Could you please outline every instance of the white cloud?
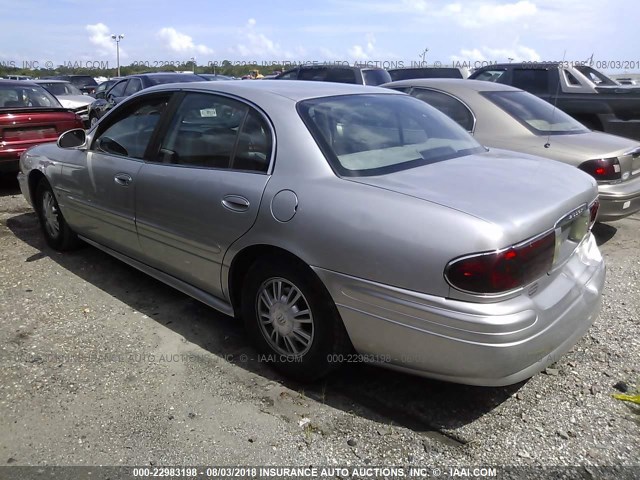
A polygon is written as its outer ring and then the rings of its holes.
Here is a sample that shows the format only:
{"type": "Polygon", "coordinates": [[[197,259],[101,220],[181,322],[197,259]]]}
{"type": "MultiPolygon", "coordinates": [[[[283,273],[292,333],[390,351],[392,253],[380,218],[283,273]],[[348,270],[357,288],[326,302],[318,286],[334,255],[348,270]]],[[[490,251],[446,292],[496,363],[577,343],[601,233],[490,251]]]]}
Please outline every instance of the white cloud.
{"type": "Polygon", "coordinates": [[[292,50],[283,49],[280,44],[270,38],[265,34],[259,31],[257,26],[257,22],[254,18],[250,18],[244,27],[239,29],[238,33],[241,39],[231,51],[251,60],[265,60],[276,61],[296,59],[296,56],[300,57],[306,54],[306,50],[302,47],[298,47],[292,50]]]}
{"type": "Polygon", "coordinates": [[[365,46],[357,44],[348,49],[348,56],[353,60],[368,60],[372,58],[376,54],[375,47],[376,38],[372,33],[368,33],[365,38],[366,42],[365,46]]]}
{"type": "Polygon", "coordinates": [[[469,49],[461,49],[460,54],[451,56],[451,60],[457,62],[470,62],[472,67],[475,66],[472,62],[492,62],[523,61],[540,61],[541,57],[534,49],[518,44],[517,41],[511,47],[503,48],[494,48],[483,46],[479,48],[469,49]]]}
{"type": "Polygon", "coordinates": [[[172,52],[189,54],[196,53],[204,55],[214,53],[213,49],[210,48],[203,44],[195,44],[191,36],[177,31],[174,27],[164,27],[157,34],[159,38],[165,42],[167,48],[172,52]]]}
{"type": "MultiPolygon", "coordinates": [[[[90,33],[89,41],[97,47],[97,53],[100,55],[115,55],[116,51],[116,43],[114,39],[112,39],[109,27],[102,23],[98,23],[96,24],[85,25],[85,29],[90,33]]],[[[128,53],[120,46],[120,56],[126,58],[128,53]]]]}

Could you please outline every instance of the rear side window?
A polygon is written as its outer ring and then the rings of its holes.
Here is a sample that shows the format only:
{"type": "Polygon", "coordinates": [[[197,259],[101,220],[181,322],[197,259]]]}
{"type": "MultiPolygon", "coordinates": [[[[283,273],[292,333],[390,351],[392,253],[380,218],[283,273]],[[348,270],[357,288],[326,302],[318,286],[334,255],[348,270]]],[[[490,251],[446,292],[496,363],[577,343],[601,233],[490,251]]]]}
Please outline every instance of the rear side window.
{"type": "Polygon", "coordinates": [[[266,172],[270,163],[272,147],[272,140],[270,128],[260,114],[241,102],[222,96],[200,93],[188,93],[178,108],[164,137],[157,162],[196,167],[266,172]]]}
{"type": "Polygon", "coordinates": [[[546,69],[514,69],[512,73],[513,77],[512,82],[513,86],[532,93],[549,93],[549,71],[546,69]]]}
{"type": "Polygon", "coordinates": [[[455,121],[462,127],[469,132],[473,131],[474,125],[474,117],[471,111],[459,100],[451,95],[429,89],[415,88],[410,94],[427,103],[440,111],[455,121]]]}
{"type": "Polygon", "coordinates": [[[129,96],[141,90],[142,90],[142,84],[140,79],[136,78],[131,78],[128,83],[124,92],[124,96],[129,96]]]}

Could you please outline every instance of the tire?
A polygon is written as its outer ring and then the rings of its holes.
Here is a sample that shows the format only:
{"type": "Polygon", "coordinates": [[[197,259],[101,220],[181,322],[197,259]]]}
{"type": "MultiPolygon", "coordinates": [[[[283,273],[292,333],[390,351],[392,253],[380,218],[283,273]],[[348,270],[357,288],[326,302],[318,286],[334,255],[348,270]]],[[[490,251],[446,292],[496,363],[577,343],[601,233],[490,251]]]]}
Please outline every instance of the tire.
{"type": "Polygon", "coordinates": [[[259,260],[250,267],[243,285],[241,311],[247,332],[263,360],[284,375],[296,381],[311,382],[323,377],[339,365],[340,354],[349,352],[352,347],[336,307],[325,287],[309,268],[285,257],[259,260]]]}
{"type": "Polygon", "coordinates": [[[92,115],[91,114],[89,124],[90,122],[89,128],[91,128],[98,122],[98,118],[94,115],[92,115]]]}
{"type": "Polygon", "coordinates": [[[46,179],[42,178],[39,182],[36,188],[35,203],[35,207],[43,234],[48,245],[55,250],[60,251],[65,251],[77,248],[81,243],[78,237],[67,224],[59,208],[58,203],[51,187],[46,179]]]}

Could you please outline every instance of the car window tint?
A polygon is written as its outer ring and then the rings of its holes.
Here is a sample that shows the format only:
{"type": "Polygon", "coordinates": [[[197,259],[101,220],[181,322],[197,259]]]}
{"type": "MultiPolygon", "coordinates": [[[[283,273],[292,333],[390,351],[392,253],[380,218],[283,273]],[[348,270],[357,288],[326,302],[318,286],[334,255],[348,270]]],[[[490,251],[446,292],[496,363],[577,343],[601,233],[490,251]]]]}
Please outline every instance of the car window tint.
{"type": "Polygon", "coordinates": [[[497,82],[506,72],[506,70],[485,70],[478,74],[474,79],[478,80],[487,81],[497,82]]]}
{"type": "Polygon", "coordinates": [[[109,90],[108,95],[118,97],[120,97],[124,95],[124,91],[127,83],[127,79],[116,84],[109,90]]]}
{"type": "Polygon", "coordinates": [[[513,86],[532,93],[549,93],[549,73],[547,69],[514,69],[512,73],[513,75],[513,86]]]}
{"type": "Polygon", "coordinates": [[[133,94],[141,90],[142,89],[142,85],[140,79],[136,78],[133,78],[129,80],[129,81],[124,92],[124,96],[128,96],[133,94]]]}
{"type": "Polygon", "coordinates": [[[189,93],[185,97],[173,117],[167,132],[164,137],[157,161],[164,163],[212,168],[229,168],[232,154],[234,150],[238,136],[238,132],[242,126],[249,108],[240,102],[224,97],[209,94],[189,93]]]}
{"type": "Polygon", "coordinates": [[[392,81],[391,77],[387,71],[382,69],[371,69],[369,70],[362,70],[363,80],[365,85],[370,85],[374,86],[383,84],[392,81]]]}
{"type": "Polygon", "coordinates": [[[272,144],[272,137],[270,129],[266,121],[254,110],[250,110],[245,120],[239,135],[237,148],[231,166],[232,169],[262,172],[267,172],[271,160],[272,144]]]}
{"type": "Polygon", "coordinates": [[[480,93],[506,112],[535,134],[542,135],[559,135],[566,134],[587,133],[589,130],[576,120],[550,103],[539,98],[529,93],[521,91],[496,91],[494,92],[482,92],[480,93]]]}
{"type": "Polygon", "coordinates": [[[353,84],[358,83],[356,79],[356,71],[351,69],[341,68],[328,68],[326,74],[325,81],[331,82],[342,83],[346,83],[353,84]]]}
{"type": "Polygon", "coordinates": [[[463,103],[453,96],[440,92],[428,89],[416,88],[410,93],[415,97],[426,102],[448,116],[461,126],[468,131],[472,131],[474,124],[474,118],[472,113],[463,103]]]}
{"type": "Polygon", "coordinates": [[[473,138],[451,119],[425,103],[407,95],[371,94],[319,98],[301,101],[298,105],[298,111],[328,160],[339,175],[349,176],[380,175],[484,151],[473,138]]]}
{"type": "Polygon", "coordinates": [[[169,96],[163,95],[155,97],[148,98],[143,101],[135,103],[127,108],[123,112],[118,114],[115,121],[109,122],[105,129],[100,131],[93,143],[92,149],[102,151],[106,153],[142,159],[153,132],[169,100],[169,96]]]}

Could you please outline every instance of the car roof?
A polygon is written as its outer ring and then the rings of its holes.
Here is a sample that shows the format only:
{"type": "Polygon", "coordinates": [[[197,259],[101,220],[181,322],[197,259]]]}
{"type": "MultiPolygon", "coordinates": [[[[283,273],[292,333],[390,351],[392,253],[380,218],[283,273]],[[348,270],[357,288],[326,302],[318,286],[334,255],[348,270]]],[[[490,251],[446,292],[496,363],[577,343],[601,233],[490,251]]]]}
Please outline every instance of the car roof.
{"type": "Polygon", "coordinates": [[[35,79],[30,81],[37,83],[42,83],[61,84],[68,84],[72,83],[66,80],[52,79],[35,79]]]}
{"type": "Polygon", "coordinates": [[[428,87],[455,92],[466,91],[471,90],[479,92],[488,91],[521,91],[523,90],[507,85],[494,82],[477,80],[444,78],[427,78],[425,79],[413,79],[401,80],[387,83],[381,86],[389,88],[400,87],[428,87]]]}
{"type": "Polygon", "coordinates": [[[214,82],[204,80],[201,82],[179,83],[160,85],[145,89],[144,92],[180,89],[194,89],[225,93],[258,100],[263,95],[284,97],[294,101],[317,98],[353,94],[377,94],[400,93],[386,89],[370,86],[329,82],[266,79],[268,80],[247,80],[241,81],[233,80],[214,82]]]}
{"type": "Polygon", "coordinates": [[[0,79],[0,85],[11,86],[17,86],[34,85],[34,81],[32,80],[20,80],[4,79],[0,79]]]}
{"type": "Polygon", "coordinates": [[[549,62],[542,61],[538,62],[527,62],[505,63],[499,63],[487,65],[478,68],[474,71],[478,71],[496,69],[521,68],[523,67],[528,68],[537,68],[539,69],[545,67],[559,67],[561,63],[559,62],[549,62]]]}

